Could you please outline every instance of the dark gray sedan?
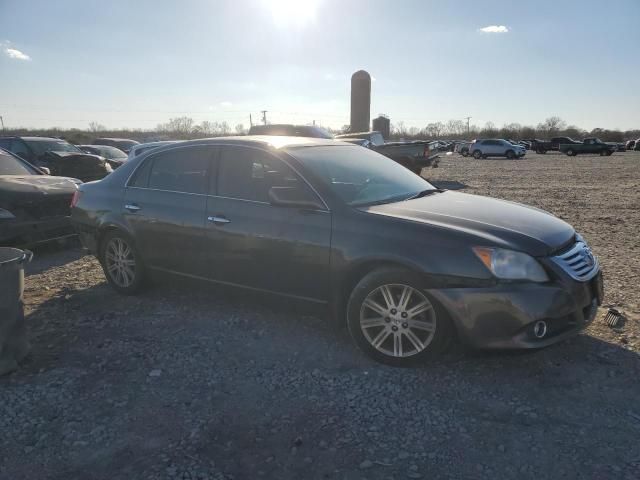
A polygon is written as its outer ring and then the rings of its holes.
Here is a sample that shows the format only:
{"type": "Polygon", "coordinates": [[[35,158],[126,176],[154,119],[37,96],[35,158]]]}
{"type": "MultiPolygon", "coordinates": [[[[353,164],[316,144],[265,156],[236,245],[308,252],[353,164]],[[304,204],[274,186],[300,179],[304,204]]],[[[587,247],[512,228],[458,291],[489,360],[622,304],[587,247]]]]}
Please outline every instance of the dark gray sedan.
{"type": "Polygon", "coordinates": [[[577,333],[593,319],[604,292],[598,262],[583,240],[569,224],[541,210],[506,201],[438,189],[386,157],[355,145],[331,140],[284,137],[239,137],[191,141],[159,148],[132,159],[102,181],[82,185],[73,202],[72,218],[85,246],[97,255],[112,287],[125,295],[138,291],[153,270],[329,305],[337,324],[346,324],[357,346],[377,360],[394,365],[405,365],[440,352],[454,339],[483,348],[540,348],[577,333]]]}

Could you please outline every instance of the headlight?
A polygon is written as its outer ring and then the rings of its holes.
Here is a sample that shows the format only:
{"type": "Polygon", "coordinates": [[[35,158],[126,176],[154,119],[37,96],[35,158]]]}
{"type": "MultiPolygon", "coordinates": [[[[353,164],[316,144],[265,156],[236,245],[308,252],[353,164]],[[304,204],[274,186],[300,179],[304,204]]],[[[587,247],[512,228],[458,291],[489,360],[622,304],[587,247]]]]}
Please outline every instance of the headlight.
{"type": "Polygon", "coordinates": [[[9,211],[4,209],[3,209],[0,208],[0,219],[12,219],[16,217],[9,211]]]}
{"type": "Polygon", "coordinates": [[[537,282],[545,282],[549,280],[548,276],[540,264],[532,257],[524,253],[505,249],[481,247],[474,247],[473,250],[476,255],[483,263],[497,278],[511,280],[527,280],[537,282]]]}

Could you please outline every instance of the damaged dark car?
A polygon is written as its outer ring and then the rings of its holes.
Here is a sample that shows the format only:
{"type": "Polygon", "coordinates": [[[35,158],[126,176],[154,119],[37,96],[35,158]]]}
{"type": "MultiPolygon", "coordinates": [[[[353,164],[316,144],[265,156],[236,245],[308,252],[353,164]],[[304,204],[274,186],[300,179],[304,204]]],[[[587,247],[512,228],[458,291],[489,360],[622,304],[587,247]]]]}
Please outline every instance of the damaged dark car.
{"type": "Polygon", "coordinates": [[[159,271],[328,305],[338,326],[346,324],[357,346],[378,361],[401,366],[440,353],[455,339],[479,348],[540,348],[577,334],[593,320],[604,295],[600,265],[582,237],[569,224],[542,210],[497,199],[439,189],[385,156],[349,143],[315,138],[247,136],[193,141],[159,147],[127,162],[105,180],[80,186],[72,207],[72,218],[83,244],[98,257],[110,284],[122,294],[133,294],[141,288],[148,274],[159,271]]]}
{"type": "Polygon", "coordinates": [[[40,137],[0,137],[0,147],[17,155],[33,165],[46,168],[52,175],[76,178],[86,182],[101,179],[113,171],[113,169],[106,159],[97,155],[88,154],[64,140],[56,138],[40,137]]]}
{"type": "Polygon", "coordinates": [[[70,203],[80,181],[76,179],[50,176],[22,159],[0,148],[0,246],[31,246],[38,243],[67,238],[75,234],[70,222],[70,203]]]}

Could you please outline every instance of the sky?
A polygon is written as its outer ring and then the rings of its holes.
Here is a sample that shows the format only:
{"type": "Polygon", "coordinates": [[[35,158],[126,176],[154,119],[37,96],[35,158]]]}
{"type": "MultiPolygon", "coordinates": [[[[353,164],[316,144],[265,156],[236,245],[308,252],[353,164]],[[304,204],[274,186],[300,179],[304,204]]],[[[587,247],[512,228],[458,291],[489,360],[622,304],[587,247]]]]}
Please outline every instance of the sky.
{"type": "Polygon", "coordinates": [[[481,126],[490,121],[499,126],[513,122],[534,126],[553,114],[580,128],[640,129],[640,0],[521,0],[125,0],[0,0],[0,113],[6,127],[73,127],[86,129],[91,121],[113,128],[152,128],[172,117],[187,115],[199,122],[204,120],[249,125],[250,113],[255,123],[265,109],[270,123],[315,123],[336,128],[349,123],[350,74],[365,68],[372,76],[372,118],[380,112],[407,126],[425,127],[428,123],[472,116],[471,123],[481,126]]]}

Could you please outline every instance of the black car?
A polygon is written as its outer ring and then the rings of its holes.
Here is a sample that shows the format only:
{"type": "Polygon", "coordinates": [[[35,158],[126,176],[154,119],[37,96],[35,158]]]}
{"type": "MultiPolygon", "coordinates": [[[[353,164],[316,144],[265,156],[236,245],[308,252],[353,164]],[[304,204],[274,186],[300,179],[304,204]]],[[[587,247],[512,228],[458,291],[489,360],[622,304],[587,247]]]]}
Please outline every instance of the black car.
{"type": "Polygon", "coordinates": [[[94,145],[99,145],[112,146],[117,148],[128,154],[132,147],[141,143],[134,140],[119,138],[97,138],[91,143],[94,145]]]}
{"type": "Polygon", "coordinates": [[[304,138],[235,137],[192,141],[161,147],[129,161],[102,181],[80,186],[71,214],[85,247],[96,254],[113,289],[125,294],[134,294],[155,270],[329,305],[338,324],[345,321],[356,344],[376,360],[401,366],[439,352],[455,337],[474,346],[490,348],[530,348],[547,346],[578,332],[593,319],[602,298],[602,282],[598,261],[571,225],[539,209],[495,199],[439,189],[388,158],[365,148],[344,142],[304,138]]]}
{"type": "Polygon", "coordinates": [[[113,170],[111,166],[103,157],[85,153],[77,147],[60,138],[40,137],[15,137],[0,137],[0,147],[12,152],[35,166],[47,168],[52,175],[76,178],[86,182],[100,179],[107,175],[113,170]]]}
{"type": "Polygon", "coordinates": [[[116,147],[104,145],[78,145],[79,148],[86,153],[102,156],[107,160],[113,169],[117,168],[123,164],[127,160],[128,156],[125,152],[116,147]]]}
{"type": "Polygon", "coordinates": [[[58,239],[76,234],[70,223],[70,203],[80,181],[75,179],[49,176],[34,166],[7,151],[0,149],[0,246],[30,246],[36,243],[58,239]]]}

